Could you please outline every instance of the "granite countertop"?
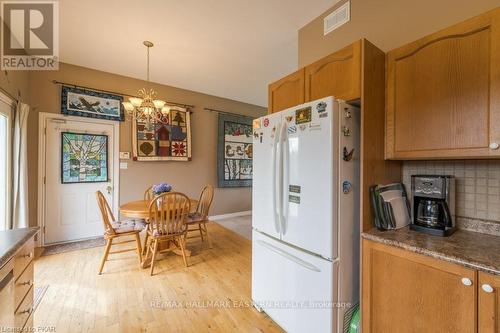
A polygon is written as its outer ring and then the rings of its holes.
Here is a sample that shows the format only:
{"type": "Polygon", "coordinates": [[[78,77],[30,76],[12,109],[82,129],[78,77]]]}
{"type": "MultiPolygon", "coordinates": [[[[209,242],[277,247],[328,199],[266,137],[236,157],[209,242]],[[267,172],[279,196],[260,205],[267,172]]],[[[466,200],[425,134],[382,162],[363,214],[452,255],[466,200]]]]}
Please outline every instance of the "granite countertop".
{"type": "Polygon", "coordinates": [[[24,243],[38,232],[39,227],[32,228],[24,228],[2,231],[0,233],[0,267],[2,267],[16,252],[24,243]]]}
{"type": "Polygon", "coordinates": [[[489,273],[493,274],[500,275],[500,236],[489,235],[476,232],[462,230],[458,230],[448,237],[435,236],[415,231],[410,230],[408,226],[397,230],[385,231],[381,231],[375,228],[361,234],[363,238],[377,242],[382,243],[454,263],[489,273]]]}

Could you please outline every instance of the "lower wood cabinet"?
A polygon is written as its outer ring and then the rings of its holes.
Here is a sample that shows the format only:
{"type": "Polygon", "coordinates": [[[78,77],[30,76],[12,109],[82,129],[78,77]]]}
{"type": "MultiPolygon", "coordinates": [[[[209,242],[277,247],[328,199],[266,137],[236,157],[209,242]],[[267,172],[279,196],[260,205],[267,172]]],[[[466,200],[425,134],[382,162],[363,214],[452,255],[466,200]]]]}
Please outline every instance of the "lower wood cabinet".
{"type": "Polygon", "coordinates": [[[480,333],[496,333],[500,332],[500,276],[496,276],[480,272],[479,271],[478,297],[479,319],[479,323],[478,328],[480,333]]]}
{"type": "Polygon", "coordinates": [[[409,332],[476,332],[478,321],[478,306],[477,271],[465,267],[367,240],[363,240],[362,293],[362,326],[363,332],[396,332],[400,333],[409,332]]]}

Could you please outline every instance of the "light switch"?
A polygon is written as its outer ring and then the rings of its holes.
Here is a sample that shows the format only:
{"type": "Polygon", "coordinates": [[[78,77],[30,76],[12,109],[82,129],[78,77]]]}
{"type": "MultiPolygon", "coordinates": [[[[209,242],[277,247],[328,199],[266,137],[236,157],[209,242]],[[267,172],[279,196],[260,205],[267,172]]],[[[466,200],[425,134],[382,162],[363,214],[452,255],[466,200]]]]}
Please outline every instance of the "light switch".
{"type": "Polygon", "coordinates": [[[120,169],[128,169],[128,163],[126,162],[120,162],[120,169]]]}
{"type": "Polygon", "coordinates": [[[120,152],[119,154],[119,158],[122,159],[130,159],[130,152],[120,152]]]}

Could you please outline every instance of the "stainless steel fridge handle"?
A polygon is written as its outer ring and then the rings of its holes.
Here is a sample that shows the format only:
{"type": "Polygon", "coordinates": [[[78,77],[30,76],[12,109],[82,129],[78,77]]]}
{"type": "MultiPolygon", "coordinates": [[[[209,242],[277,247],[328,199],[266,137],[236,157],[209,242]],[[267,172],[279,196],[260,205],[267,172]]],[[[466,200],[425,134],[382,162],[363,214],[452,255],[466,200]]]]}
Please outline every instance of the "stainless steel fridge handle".
{"type": "Polygon", "coordinates": [[[301,266],[309,270],[317,272],[322,272],[319,268],[314,265],[295,256],[263,240],[258,240],[257,243],[266,248],[301,266]]]}

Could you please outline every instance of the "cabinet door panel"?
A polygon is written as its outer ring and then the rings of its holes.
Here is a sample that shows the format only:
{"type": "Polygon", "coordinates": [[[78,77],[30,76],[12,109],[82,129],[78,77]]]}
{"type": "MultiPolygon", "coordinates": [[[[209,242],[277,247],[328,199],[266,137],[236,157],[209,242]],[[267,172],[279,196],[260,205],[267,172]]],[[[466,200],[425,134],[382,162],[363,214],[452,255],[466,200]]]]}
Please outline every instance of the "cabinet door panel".
{"type": "Polygon", "coordinates": [[[476,271],[467,268],[381,244],[364,240],[363,245],[363,276],[362,280],[363,332],[475,332],[477,315],[476,300],[476,271]],[[472,282],[472,286],[467,286],[462,283],[462,278],[469,278],[472,282]]]}
{"type": "Polygon", "coordinates": [[[361,40],[310,65],[305,68],[305,86],[306,90],[305,97],[306,101],[311,101],[328,96],[333,96],[337,98],[349,101],[360,98],[361,94],[361,40]]]}
{"type": "Polygon", "coordinates": [[[388,53],[387,109],[386,130],[386,158],[436,158],[487,157],[498,156],[500,151],[489,149],[490,143],[499,141],[494,122],[500,113],[500,105],[494,101],[499,92],[493,89],[498,86],[500,64],[496,55],[499,47],[497,21],[498,11],[494,11],[457,25],[392,51],[388,53]]]}
{"type": "Polygon", "coordinates": [[[268,106],[268,113],[272,113],[280,111],[296,105],[304,103],[304,69],[302,69],[285,77],[269,85],[268,92],[269,105],[268,106]]]}
{"type": "Polygon", "coordinates": [[[496,276],[480,272],[479,275],[479,295],[478,297],[479,301],[478,305],[479,319],[479,333],[496,333],[500,332],[500,276],[496,276]]]}

